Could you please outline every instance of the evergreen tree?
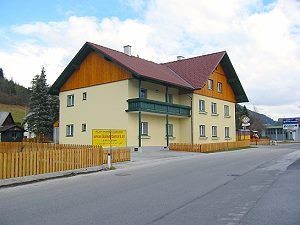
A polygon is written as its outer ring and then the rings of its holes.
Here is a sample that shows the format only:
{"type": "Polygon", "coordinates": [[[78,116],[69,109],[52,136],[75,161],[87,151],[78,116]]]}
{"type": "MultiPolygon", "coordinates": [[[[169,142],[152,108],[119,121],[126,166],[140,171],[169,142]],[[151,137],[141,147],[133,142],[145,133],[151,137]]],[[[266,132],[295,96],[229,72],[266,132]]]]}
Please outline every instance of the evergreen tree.
{"type": "Polygon", "coordinates": [[[31,88],[31,92],[29,104],[29,112],[25,121],[28,125],[28,129],[33,132],[39,137],[43,136],[43,135],[47,136],[52,134],[52,127],[53,119],[51,113],[52,110],[51,107],[50,95],[48,93],[49,86],[48,88],[44,67],[43,67],[40,75],[36,75],[33,79],[31,83],[32,84],[31,88]]]}
{"type": "Polygon", "coordinates": [[[0,78],[4,78],[4,75],[3,70],[4,69],[0,68],[0,78]]]}

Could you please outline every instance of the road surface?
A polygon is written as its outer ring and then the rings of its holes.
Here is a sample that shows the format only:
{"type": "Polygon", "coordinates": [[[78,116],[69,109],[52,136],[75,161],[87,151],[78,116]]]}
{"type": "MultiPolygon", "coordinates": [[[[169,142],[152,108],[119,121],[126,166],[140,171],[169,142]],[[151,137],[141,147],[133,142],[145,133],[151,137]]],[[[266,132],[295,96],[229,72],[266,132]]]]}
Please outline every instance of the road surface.
{"type": "MultiPolygon", "coordinates": [[[[300,160],[300,144],[288,144],[228,152],[208,154],[182,154],[177,157],[172,157],[166,153],[165,160],[145,160],[131,165],[125,164],[116,170],[52,180],[20,186],[0,189],[0,225],[128,225],[186,225],[233,225],[237,224],[250,225],[300,225],[300,160]]],[[[159,157],[164,158],[164,153],[159,152],[159,157]]]]}

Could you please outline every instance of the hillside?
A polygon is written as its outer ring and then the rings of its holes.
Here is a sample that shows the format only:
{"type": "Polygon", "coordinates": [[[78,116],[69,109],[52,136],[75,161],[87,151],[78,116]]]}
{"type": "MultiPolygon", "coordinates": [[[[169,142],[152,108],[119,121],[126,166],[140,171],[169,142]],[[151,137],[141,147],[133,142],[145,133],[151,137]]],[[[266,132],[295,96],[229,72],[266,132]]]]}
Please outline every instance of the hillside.
{"type": "Polygon", "coordinates": [[[275,123],[275,121],[271,118],[263,114],[249,110],[248,109],[250,117],[254,115],[256,116],[254,117],[256,117],[264,123],[262,124],[269,124],[271,125],[275,123]]]}
{"type": "Polygon", "coordinates": [[[23,120],[25,116],[25,114],[28,110],[29,109],[25,106],[18,105],[14,105],[2,104],[0,102],[0,111],[4,111],[11,112],[13,117],[14,121],[19,124],[22,124],[23,120]]]}
{"type": "Polygon", "coordinates": [[[26,88],[16,83],[12,80],[8,80],[4,75],[3,71],[0,67],[0,103],[10,105],[18,105],[27,106],[29,101],[30,91],[26,88]]]}

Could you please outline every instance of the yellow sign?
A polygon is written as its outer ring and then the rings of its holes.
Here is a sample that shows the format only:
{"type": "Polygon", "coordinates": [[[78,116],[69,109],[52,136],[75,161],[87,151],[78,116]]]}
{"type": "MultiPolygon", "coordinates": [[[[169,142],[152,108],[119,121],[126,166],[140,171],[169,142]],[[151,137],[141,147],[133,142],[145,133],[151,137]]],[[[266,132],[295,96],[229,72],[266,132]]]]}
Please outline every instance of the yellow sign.
{"type": "Polygon", "coordinates": [[[92,141],[93,145],[100,145],[105,148],[112,147],[126,147],[127,145],[127,137],[126,130],[121,130],[93,129],[92,132],[92,141]]]}

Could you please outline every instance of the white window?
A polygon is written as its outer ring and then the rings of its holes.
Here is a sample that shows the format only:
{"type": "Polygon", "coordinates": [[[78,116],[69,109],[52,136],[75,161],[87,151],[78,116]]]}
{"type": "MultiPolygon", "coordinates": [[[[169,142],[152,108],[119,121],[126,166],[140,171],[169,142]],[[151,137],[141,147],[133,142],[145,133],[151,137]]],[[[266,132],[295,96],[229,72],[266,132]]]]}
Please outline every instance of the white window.
{"type": "Polygon", "coordinates": [[[148,136],[148,122],[142,122],[141,125],[141,129],[142,127],[141,131],[141,135],[146,136],[148,136]]]}
{"type": "Polygon", "coordinates": [[[141,88],[140,93],[140,98],[145,99],[147,99],[147,89],[141,88]]]}
{"type": "Polygon", "coordinates": [[[205,137],[205,125],[201,125],[199,126],[200,132],[200,137],[205,137]]]}
{"type": "Polygon", "coordinates": [[[74,106],[74,95],[67,95],[67,107],[71,107],[74,106]]]}
{"type": "Polygon", "coordinates": [[[217,126],[212,126],[212,137],[217,137],[217,126]]]}
{"type": "Polygon", "coordinates": [[[229,138],[229,127],[225,127],[225,138],[229,138]]]}
{"type": "Polygon", "coordinates": [[[213,90],[213,80],[209,79],[208,80],[208,88],[209,90],[213,90]]]}
{"type": "Polygon", "coordinates": [[[83,100],[87,100],[87,92],[83,92],[83,100]]]}
{"type": "Polygon", "coordinates": [[[167,99],[168,104],[169,103],[173,103],[173,95],[172,94],[168,94],[167,99]]]}
{"type": "Polygon", "coordinates": [[[228,105],[224,105],[224,115],[225,117],[229,117],[229,106],[228,105]]]}
{"type": "Polygon", "coordinates": [[[169,137],[173,137],[173,124],[168,124],[167,128],[168,130],[168,135],[169,137]]]}
{"type": "Polygon", "coordinates": [[[68,137],[72,137],[74,133],[74,125],[72,124],[68,125],[66,125],[66,136],[68,137]]]}
{"type": "Polygon", "coordinates": [[[222,84],[223,83],[219,82],[217,84],[217,89],[219,93],[222,93],[222,84]]]}
{"type": "Polygon", "coordinates": [[[217,104],[215,103],[211,103],[211,113],[213,114],[217,114],[217,104]]]}
{"type": "Polygon", "coordinates": [[[86,128],[87,128],[86,124],[82,124],[82,132],[86,132],[86,128]]]}
{"type": "Polygon", "coordinates": [[[199,111],[201,112],[205,112],[205,101],[203,100],[199,100],[199,111]]]}

